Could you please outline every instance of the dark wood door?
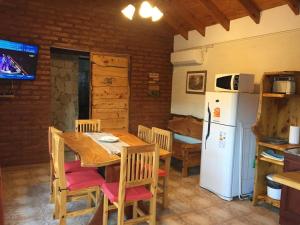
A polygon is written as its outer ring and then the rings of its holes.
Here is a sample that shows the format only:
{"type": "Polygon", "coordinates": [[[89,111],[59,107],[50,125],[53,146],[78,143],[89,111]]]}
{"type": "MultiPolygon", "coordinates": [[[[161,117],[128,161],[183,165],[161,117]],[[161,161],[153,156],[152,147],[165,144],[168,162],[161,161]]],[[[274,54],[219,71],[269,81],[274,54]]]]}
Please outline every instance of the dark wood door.
{"type": "MultiPolygon", "coordinates": [[[[281,199],[280,216],[280,224],[283,225],[300,225],[300,191],[284,186],[283,186],[281,199]]],[[[284,172],[299,171],[300,171],[300,157],[298,157],[294,155],[289,154],[285,154],[284,168],[284,172]]]]}

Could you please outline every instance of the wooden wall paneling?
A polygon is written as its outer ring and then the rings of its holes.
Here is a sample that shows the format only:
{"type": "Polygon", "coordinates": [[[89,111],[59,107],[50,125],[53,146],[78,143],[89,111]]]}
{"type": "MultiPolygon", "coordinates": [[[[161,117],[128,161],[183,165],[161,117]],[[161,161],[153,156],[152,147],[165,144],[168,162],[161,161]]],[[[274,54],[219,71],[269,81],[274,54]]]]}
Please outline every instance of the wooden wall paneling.
{"type": "Polygon", "coordinates": [[[251,0],[239,0],[239,1],[243,7],[247,10],[248,14],[253,20],[255,23],[259,24],[260,20],[260,10],[255,3],[251,0]]]}
{"type": "Polygon", "coordinates": [[[225,30],[229,31],[230,27],[230,22],[229,20],[220,10],[211,0],[199,0],[203,5],[204,6],[208,9],[213,17],[223,26],[225,30]]]}
{"type": "Polygon", "coordinates": [[[129,73],[129,58],[126,56],[121,56],[98,53],[91,53],[91,60],[92,63],[91,68],[92,73],[91,84],[91,118],[96,119],[101,119],[101,125],[103,129],[119,129],[128,130],[129,116],[129,98],[130,94],[128,77],[129,73]]]}
{"type": "Polygon", "coordinates": [[[297,15],[299,15],[299,13],[300,1],[298,0],[286,0],[287,3],[293,12],[297,15]]]}

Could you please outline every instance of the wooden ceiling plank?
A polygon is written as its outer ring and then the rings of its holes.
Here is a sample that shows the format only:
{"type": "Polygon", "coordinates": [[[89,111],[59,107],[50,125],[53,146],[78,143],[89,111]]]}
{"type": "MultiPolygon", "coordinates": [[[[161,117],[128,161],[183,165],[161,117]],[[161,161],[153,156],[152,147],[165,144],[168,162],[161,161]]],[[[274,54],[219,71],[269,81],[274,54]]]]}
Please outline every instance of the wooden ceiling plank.
{"type": "Polygon", "coordinates": [[[286,0],[287,3],[293,12],[297,15],[299,15],[299,9],[300,1],[298,0],[286,0]]]}
{"type": "Polygon", "coordinates": [[[248,14],[253,20],[256,24],[259,24],[260,20],[260,16],[261,16],[260,10],[253,1],[254,0],[239,0],[239,1],[243,7],[247,10],[248,14]]]}
{"type": "Polygon", "coordinates": [[[211,0],[199,0],[202,4],[211,14],[228,32],[230,28],[230,21],[220,10],[211,0]]]}
{"type": "Polygon", "coordinates": [[[205,25],[204,25],[195,17],[193,12],[185,7],[181,0],[173,0],[172,5],[175,9],[177,13],[181,15],[181,17],[185,20],[196,30],[203,36],[205,36],[205,25]]]}
{"type": "Polygon", "coordinates": [[[176,20],[172,14],[171,10],[170,9],[170,5],[158,0],[154,0],[156,1],[150,1],[155,5],[157,5],[160,10],[164,13],[163,19],[177,32],[184,38],[187,40],[188,40],[188,31],[183,28],[176,20]]]}

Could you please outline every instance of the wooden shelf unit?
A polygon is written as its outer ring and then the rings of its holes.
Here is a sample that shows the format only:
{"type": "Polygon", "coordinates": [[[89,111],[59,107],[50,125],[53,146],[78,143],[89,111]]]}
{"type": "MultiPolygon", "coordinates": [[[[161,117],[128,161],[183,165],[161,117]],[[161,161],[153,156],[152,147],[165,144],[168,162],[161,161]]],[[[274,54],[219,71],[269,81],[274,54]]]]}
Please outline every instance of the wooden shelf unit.
{"type": "Polygon", "coordinates": [[[279,145],[280,144],[273,144],[265,142],[258,142],[259,147],[260,146],[263,146],[268,148],[276,150],[283,151],[294,148],[299,148],[300,146],[300,145],[283,144],[279,145]]]}
{"type": "Polygon", "coordinates": [[[295,125],[300,126],[300,72],[293,71],[291,72],[283,71],[285,72],[265,73],[263,76],[261,84],[260,96],[260,100],[256,123],[253,127],[253,130],[257,138],[256,159],[256,168],[254,189],[253,204],[255,205],[259,202],[264,202],[279,208],[280,206],[280,201],[272,199],[267,196],[266,178],[267,174],[282,173],[285,166],[283,162],[274,160],[261,156],[262,152],[268,149],[272,149],[279,154],[283,154],[284,150],[300,147],[300,145],[295,145],[285,144],[281,145],[277,144],[273,144],[261,141],[265,137],[275,137],[288,140],[289,132],[289,125],[295,125]],[[273,79],[278,76],[294,76],[296,84],[296,94],[291,95],[272,93],[273,79]]]}
{"type": "Polygon", "coordinates": [[[282,161],[275,160],[262,156],[260,156],[259,159],[260,160],[270,163],[281,166],[284,166],[284,162],[282,161]]]}
{"type": "Polygon", "coordinates": [[[266,195],[259,195],[257,198],[260,200],[272,205],[273,206],[279,208],[280,208],[280,201],[275,199],[273,199],[269,197],[266,195]]]}

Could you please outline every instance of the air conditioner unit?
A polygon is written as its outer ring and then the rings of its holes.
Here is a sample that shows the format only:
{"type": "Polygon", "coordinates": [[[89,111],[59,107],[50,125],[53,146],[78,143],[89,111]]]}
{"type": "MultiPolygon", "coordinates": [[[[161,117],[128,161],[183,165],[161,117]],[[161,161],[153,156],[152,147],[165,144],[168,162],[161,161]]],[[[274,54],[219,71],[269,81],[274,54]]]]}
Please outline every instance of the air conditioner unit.
{"type": "Polygon", "coordinates": [[[174,65],[201,65],[203,62],[203,55],[201,49],[194,49],[190,50],[187,50],[176,52],[171,53],[171,63],[174,65]]]}

